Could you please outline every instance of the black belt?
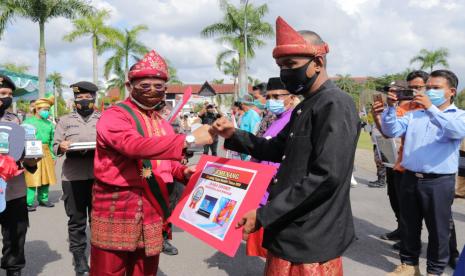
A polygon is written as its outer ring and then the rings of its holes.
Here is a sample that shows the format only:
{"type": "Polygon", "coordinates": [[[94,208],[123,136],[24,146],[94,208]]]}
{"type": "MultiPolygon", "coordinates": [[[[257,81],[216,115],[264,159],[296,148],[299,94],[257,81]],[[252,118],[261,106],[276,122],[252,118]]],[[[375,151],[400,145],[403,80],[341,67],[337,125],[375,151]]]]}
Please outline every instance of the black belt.
{"type": "Polygon", "coordinates": [[[446,176],[452,176],[456,174],[444,174],[426,173],[422,173],[418,172],[408,171],[409,173],[414,175],[416,177],[422,179],[432,179],[441,177],[446,176]]]}

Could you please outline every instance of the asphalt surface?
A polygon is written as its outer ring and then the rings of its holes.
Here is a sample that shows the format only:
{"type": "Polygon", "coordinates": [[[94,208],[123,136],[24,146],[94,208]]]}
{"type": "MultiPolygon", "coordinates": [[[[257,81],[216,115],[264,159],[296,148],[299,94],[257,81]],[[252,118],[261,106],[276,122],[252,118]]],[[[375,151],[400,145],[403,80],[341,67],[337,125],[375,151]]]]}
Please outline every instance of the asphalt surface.
{"type": "MultiPolygon", "coordinates": [[[[381,234],[393,230],[396,225],[394,216],[389,204],[386,188],[378,189],[369,188],[366,184],[370,181],[375,179],[375,170],[372,153],[366,150],[358,150],[356,157],[356,168],[355,175],[360,184],[351,190],[351,196],[357,239],[349,248],[344,255],[344,275],[383,275],[387,272],[393,270],[399,262],[397,252],[391,248],[392,242],[384,241],[378,238],[381,234]]],[[[61,185],[56,185],[51,188],[50,199],[57,204],[54,208],[39,208],[36,212],[30,213],[30,227],[27,234],[26,251],[26,260],[27,264],[23,275],[51,275],[70,276],[75,275],[72,265],[72,255],[68,252],[67,231],[67,221],[61,196],[61,185]]],[[[176,256],[161,255],[158,275],[186,275],[190,276],[229,275],[262,275],[264,262],[261,258],[245,256],[245,247],[243,243],[235,257],[231,258],[215,250],[181,230],[175,228],[173,244],[178,247],[180,254],[176,256]]],[[[463,248],[465,241],[465,200],[456,200],[453,207],[456,226],[459,251],[463,248]]],[[[422,273],[426,275],[426,263],[425,259],[427,234],[425,229],[422,239],[424,244],[420,266],[422,273]]],[[[452,275],[452,271],[448,269],[444,275],[452,275]]],[[[2,269],[0,275],[6,275],[2,269]]]]}

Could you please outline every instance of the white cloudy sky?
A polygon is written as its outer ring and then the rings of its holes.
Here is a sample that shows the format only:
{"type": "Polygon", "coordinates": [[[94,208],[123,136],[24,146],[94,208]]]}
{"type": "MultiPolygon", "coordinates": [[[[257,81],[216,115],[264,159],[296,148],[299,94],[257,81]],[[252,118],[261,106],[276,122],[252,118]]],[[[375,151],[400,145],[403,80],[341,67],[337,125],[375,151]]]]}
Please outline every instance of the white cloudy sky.
{"type": "MultiPolygon", "coordinates": [[[[316,31],[329,43],[331,51],[328,57],[328,69],[331,75],[340,74],[349,74],[353,76],[375,76],[402,71],[408,67],[416,67],[409,64],[409,60],[423,48],[431,50],[446,46],[450,52],[449,62],[450,69],[457,73],[461,81],[465,83],[465,16],[465,1],[460,0],[260,0],[249,0],[254,4],[268,3],[269,13],[265,19],[274,25],[275,18],[279,15],[283,17],[298,30],[307,29],[316,31]]],[[[220,20],[222,15],[216,0],[92,0],[95,6],[111,10],[112,14],[111,24],[120,27],[131,27],[138,24],[146,24],[150,30],[141,36],[141,40],[150,48],[154,48],[170,60],[177,69],[180,79],[186,83],[199,83],[216,78],[229,78],[218,71],[215,65],[215,57],[223,48],[212,40],[202,39],[199,34],[203,27],[220,20]]],[[[48,72],[57,71],[62,73],[67,84],[80,80],[91,80],[92,66],[90,39],[82,38],[73,43],[62,42],[62,37],[73,28],[69,20],[60,18],[50,21],[46,26],[47,62],[48,72]]],[[[38,25],[18,17],[8,28],[0,43],[0,63],[11,62],[31,65],[31,73],[37,73],[38,25]]],[[[275,42],[273,38],[266,41],[267,45],[257,51],[257,55],[250,63],[249,72],[253,77],[265,80],[279,73],[271,54],[275,42]]],[[[107,56],[102,56],[99,61],[102,65],[107,56]]],[[[239,0],[232,0],[233,3],[239,4],[239,0]]]]}

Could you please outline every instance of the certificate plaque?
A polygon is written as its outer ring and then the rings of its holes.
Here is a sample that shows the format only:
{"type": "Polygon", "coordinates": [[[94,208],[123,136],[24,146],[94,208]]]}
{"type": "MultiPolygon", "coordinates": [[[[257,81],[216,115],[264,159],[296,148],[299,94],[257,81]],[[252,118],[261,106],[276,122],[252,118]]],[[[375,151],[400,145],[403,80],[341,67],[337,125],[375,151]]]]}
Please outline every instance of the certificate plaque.
{"type": "Polygon", "coordinates": [[[25,158],[39,158],[43,157],[42,141],[36,139],[36,129],[33,125],[27,124],[20,125],[24,128],[25,132],[25,158]]]}
{"type": "Polygon", "coordinates": [[[255,163],[203,155],[197,166],[197,172],[190,180],[182,199],[175,209],[170,219],[174,224],[227,255],[234,256],[242,240],[242,229],[234,229],[237,223],[246,212],[257,208],[272,178],[276,171],[276,167],[255,163]]]}

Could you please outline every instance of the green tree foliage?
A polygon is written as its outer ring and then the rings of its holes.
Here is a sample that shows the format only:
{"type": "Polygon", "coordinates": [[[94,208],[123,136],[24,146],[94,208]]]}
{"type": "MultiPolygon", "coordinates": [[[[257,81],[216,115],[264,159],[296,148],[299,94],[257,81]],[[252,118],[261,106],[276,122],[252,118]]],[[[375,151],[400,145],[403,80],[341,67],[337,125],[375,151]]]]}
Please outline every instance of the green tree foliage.
{"type": "Polygon", "coordinates": [[[441,65],[446,68],[449,66],[447,60],[449,53],[448,49],[446,48],[439,48],[441,49],[431,51],[424,49],[420,50],[419,54],[411,59],[410,63],[412,64],[418,62],[421,64],[420,69],[424,70],[429,69],[431,73],[432,72],[434,67],[438,65],[441,65]]]}
{"type": "Polygon", "coordinates": [[[30,67],[30,66],[22,64],[11,63],[7,62],[9,63],[4,63],[0,65],[0,67],[2,67],[7,70],[12,72],[21,74],[25,74],[29,71],[30,67]]]}
{"type": "Polygon", "coordinates": [[[63,97],[63,89],[65,86],[62,81],[63,81],[63,78],[61,74],[57,72],[54,72],[48,75],[48,79],[52,80],[55,90],[56,94],[56,107],[57,117],[60,117],[64,115],[69,113],[70,111],[67,107],[66,102],[63,97]]]}
{"type": "Polygon", "coordinates": [[[463,109],[465,110],[465,89],[464,89],[460,91],[455,98],[455,103],[458,108],[463,109]]]}
{"type": "Polygon", "coordinates": [[[73,23],[74,29],[63,38],[65,41],[72,42],[79,38],[84,37],[89,37],[91,41],[92,45],[93,63],[93,82],[98,86],[98,50],[101,45],[103,38],[107,41],[115,41],[117,34],[117,30],[109,26],[105,23],[110,17],[110,12],[106,10],[101,10],[94,13],[81,18],[75,19],[74,18],[73,23]]]}
{"type": "Polygon", "coordinates": [[[224,79],[214,79],[210,82],[213,84],[224,84],[224,79]]]}
{"type": "Polygon", "coordinates": [[[168,68],[168,70],[170,78],[168,82],[170,84],[183,84],[181,80],[179,78],[177,73],[177,69],[173,66],[170,60],[166,59],[164,60],[166,61],[168,68]]]}
{"type": "Polygon", "coordinates": [[[201,32],[201,36],[207,38],[216,37],[216,41],[230,48],[218,54],[216,63],[218,68],[224,72],[222,68],[224,61],[234,57],[238,58],[239,71],[238,75],[243,76],[246,69],[245,58],[245,34],[247,34],[247,54],[248,58],[253,58],[257,48],[263,47],[265,43],[263,39],[273,37],[274,33],[272,25],[264,21],[264,17],[268,12],[268,6],[264,4],[257,7],[251,4],[246,5],[246,9],[242,7],[236,7],[225,0],[220,0],[220,7],[223,13],[223,17],[222,21],[215,23],[204,28],[201,32]],[[246,14],[248,24],[245,27],[244,20],[246,14]]]}
{"type": "Polygon", "coordinates": [[[138,25],[130,29],[126,29],[123,31],[117,31],[115,35],[114,39],[104,41],[99,48],[99,52],[100,54],[107,51],[111,51],[112,55],[106,62],[104,66],[104,76],[108,79],[111,73],[118,75],[122,71],[126,75],[129,70],[130,62],[140,60],[149,50],[143,43],[138,40],[140,33],[149,29],[146,25],[138,25]]]}
{"type": "Polygon", "coordinates": [[[57,117],[60,117],[69,113],[70,113],[70,111],[67,107],[66,102],[63,97],[62,95],[59,95],[56,101],[57,109],[57,117]]]}
{"type": "Polygon", "coordinates": [[[88,1],[80,0],[2,0],[0,3],[0,36],[3,34],[8,24],[12,22],[17,17],[23,17],[39,24],[39,35],[40,39],[39,46],[39,97],[44,97],[46,92],[46,59],[45,36],[45,24],[50,20],[54,18],[61,17],[72,19],[79,15],[89,15],[93,10],[88,1]]]}
{"type": "Polygon", "coordinates": [[[363,86],[355,81],[349,74],[343,75],[339,74],[338,73],[337,78],[334,82],[340,89],[346,92],[351,96],[355,103],[357,107],[358,109],[359,107],[360,103],[360,95],[363,89],[363,86]]]}

